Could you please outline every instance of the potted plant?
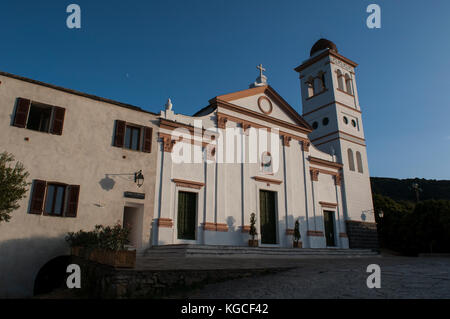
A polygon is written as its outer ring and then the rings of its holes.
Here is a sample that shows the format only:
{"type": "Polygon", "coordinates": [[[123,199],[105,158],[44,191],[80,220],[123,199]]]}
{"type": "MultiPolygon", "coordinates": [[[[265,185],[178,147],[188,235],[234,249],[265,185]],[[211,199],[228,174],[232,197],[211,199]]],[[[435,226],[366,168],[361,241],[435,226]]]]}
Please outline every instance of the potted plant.
{"type": "Polygon", "coordinates": [[[256,223],[256,218],[255,213],[251,213],[250,222],[250,224],[249,235],[253,238],[249,239],[249,247],[258,247],[258,240],[254,238],[258,235],[255,225],[256,223]]]}
{"type": "Polygon", "coordinates": [[[296,248],[302,248],[302,242],[300,241],[301,237],[300,231],[299,222],[300,221],[296,220],[294,228],[293,239],[293,247],[296,248]]]}
{"type": "Polygon", "coordinates": [[[130,230],[128,227],[123,227],[119,224],[117,224],[112,227],[108,226],[96,225],[93,231],[86,232],[81,230],[76,233],[68,233],[65,240],[70,244],[72,256],[73,255],[84,258],[96,262],[120,268],[133,268],[136,260],[136,250],[131,251],[124,248],[128,241],[128,237],[130,230]]]}

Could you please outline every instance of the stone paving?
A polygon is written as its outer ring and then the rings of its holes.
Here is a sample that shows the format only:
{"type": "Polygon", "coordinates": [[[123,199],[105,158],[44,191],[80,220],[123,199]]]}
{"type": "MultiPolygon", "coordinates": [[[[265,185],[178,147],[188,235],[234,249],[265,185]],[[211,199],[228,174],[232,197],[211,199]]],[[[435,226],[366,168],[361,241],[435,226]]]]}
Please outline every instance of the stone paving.
{"type": "MultiPolygon", "coordinates": [[[[263,260],[253,260],[241,261],[241,265],[253,265],[257,264],[262,267],[269,264],[294,268],[274,274],[233,280],[207,285],[202,288],[181,294],[171,296],[171,298],[251,298],[255,299],[266,298],[270,299],[285,298],[402,298],[450,298],[450,258],[414,258],[389,256],[385,257],[315,259],[277,260],[267,261],[263,260]],[[368,264],[378,264],[381,268],[381,289],[367,289],[366,280],[369,275],[366,271],[368,264]]],[[[229,262],[222,261],[222,266],[226,265],[230,267],[229,262]]],[[[210,263],[204,262],[205,267],[210,263]]],[[[237,262],[231,260],[232,264],[237,262]]]]}

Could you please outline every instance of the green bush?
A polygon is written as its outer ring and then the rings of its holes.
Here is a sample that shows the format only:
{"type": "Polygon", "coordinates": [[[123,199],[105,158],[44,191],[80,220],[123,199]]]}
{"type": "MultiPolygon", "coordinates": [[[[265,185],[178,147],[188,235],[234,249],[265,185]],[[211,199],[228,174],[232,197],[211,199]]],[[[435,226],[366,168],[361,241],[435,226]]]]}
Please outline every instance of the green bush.
{"type": "Polygon", "coordinates": [[[125,245],[129,243],[128,237],[131,230],[127,227],[122,227],[119,223],[111,227],[111,226],[96,225],[93,231],[85,231],[81,230],[75,233],[70,231],[65,238],[71,247],[75,247],[78,246],[86,248],[96,248],[115,251],[124,249],[125,245]]]}
{"type": "Polygon", "coordinates": [[[410,255],[415,255],[419,253],[441,253],[450,252],[450,201],[446,200],[430,200],[422,201],[416,204],[411,202],[403,201],[395,201],[386,196],[375,194],[373,198],[376,212],[383,211],[383,218],[376,217],[381,247],[387,248],[410,255]]]}

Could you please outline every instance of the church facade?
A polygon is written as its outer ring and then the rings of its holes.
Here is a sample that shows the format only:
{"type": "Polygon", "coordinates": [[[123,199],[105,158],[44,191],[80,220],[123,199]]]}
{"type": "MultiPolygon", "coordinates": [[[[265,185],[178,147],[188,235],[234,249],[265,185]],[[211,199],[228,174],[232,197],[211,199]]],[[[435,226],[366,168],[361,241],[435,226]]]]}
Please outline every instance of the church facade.
{"type": "Polygon", "coordinates": [[[180,244],[185,243],[209,245],[248,245],[251,212],[256,216],[256,226],[260,246],[292,247],[295,221],[299,222],[303,246],[313,248],[340,247],[369,247],[377,245],[366,148],[355,78],[356,63],[339,54],[335,44],[322,38],[311,48],[310,57],[294,70],[299,73],[303,112],[302,117],[269,85],[260,64],[260,75],[249,89],[215,97],[209,101],[209,105],[192,116],[175,114],[170,100],[161,113],[159,127],[160,152],[158,152],[154,221],[152,229],[152,245],[180,244]]]}

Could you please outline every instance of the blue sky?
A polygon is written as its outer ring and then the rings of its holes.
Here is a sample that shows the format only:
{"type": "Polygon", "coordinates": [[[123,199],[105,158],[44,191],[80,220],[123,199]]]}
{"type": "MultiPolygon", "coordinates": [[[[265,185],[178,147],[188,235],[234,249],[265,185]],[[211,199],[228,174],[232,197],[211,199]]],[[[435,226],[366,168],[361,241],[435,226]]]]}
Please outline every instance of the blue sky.
{"type": "Polygon", "coordinates": [[[89,1],[83,0],[61,1],[15,1],[0,2],[0,25],[2,32],[0,47],[0,70],[132,104],[158,113],[168,97],[172,98],[176,113],[192,114],[214,96],[246,88],[257,76],[256,64],[262,63],[267,69],[268,82],[301,114],[299,80],[293,69],[309,56],[309,50],[317,39],[324,37],[336,42],[340,53],[359,63],[356,75],[368,148],[370,175],[403,178],[414,177],[450,179],[450,18],[450,1],[379,1],[375,0],[315,1],[211,0],[169,1],[89,1]],[[72,31],[66,27],[66,6],[72,3],[80,5],[82,12],[82,29],[72,31]],[[366,28],[366,8],[371,2],[381,5],[382,29],[366,28]]]}

